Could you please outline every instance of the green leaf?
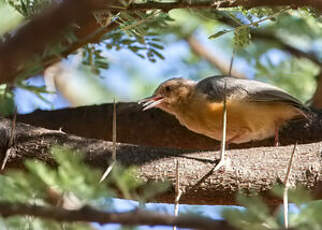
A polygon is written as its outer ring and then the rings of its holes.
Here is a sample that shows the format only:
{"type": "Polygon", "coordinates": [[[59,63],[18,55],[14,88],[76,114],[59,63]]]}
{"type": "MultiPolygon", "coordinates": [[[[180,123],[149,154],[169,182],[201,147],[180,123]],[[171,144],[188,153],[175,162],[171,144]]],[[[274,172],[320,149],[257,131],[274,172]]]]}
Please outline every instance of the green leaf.
{"type": "Polygon", "coordinates": [[[43,184],[47,185],[48,187],[53,186],[55,186],[57,182],[57,174],[55,170],[50,168],[46,165],[39,161],[31,160],[27,160],[25,163],[26,166],[29,171],[30,172],[35,176],[39,178],[43,184]]]}
{"type": "Polygon", "coordinates": [[[165,48],[161,45],[156,43],[150,42],[148,44],[153,47],[157,48],[158,49],[163,49],[165,48]]]}
{"type": "Polygon", "coordinates": [[[241,26],[243,27],[239,27],[234,30],[234,37],[233,41],[234,43],[234,47],[238,49],[239,48],[243,48],[250,44],[251,38],[250,29],[249,27],[241,26]]]}
{"type": "Polygon", "coordinates": [[[276,219],[272,216],[270,214],[268,207],[264,203],[258,196],[251,197],[247,197],[243,195],[239,195],[237,199],[238,199],[239,203],[245,207],[246,207],[246,210],[242,210],[234,208],[227,208],[223,210],[222,215],[231,224],[239,229],[248,230],[262,230],[275,229],[279,229],[279,225],[276,219]]]}
{"type": "MultiPolygon", "coordinates": [[[[305,190],[305,188],[299,185],[294,189],[289,189],[288,192],[289,201],[298,205],[301,205],[307,203],[312,200],[312,198],[309,193],[309,192],[305,190]]],[[[273,194],[281,198],[283,198],[283,194],[285,187],[283,186],[275,186],[272,191],[273,191],[273,194]]]]}
{"type": "Polygon", "coordinates": [[[23,13],[23,15],[28,15],[28,10],[26,5],[24,1],[25,0],[20,0],[21,8],[21,9],[23,13]]]}
{"type": "Polygon", "coordinates": [[[207,38],[211,39],[214,39],[223,35],[229,32],[234,31],[232,30],[228,30],[227,29],[219,31],[214,34],[213,34],[207,38]]]}
{"type": "Polygon", "coordinates": [[[151,52],[157,56],[161,59],[163,60],[164,58],[164,56],[156,50],[155,49],[151,49],[151,52]]]}
{"type": "Polygon", "coordinates": [[[2,84],[1,86],[0,84],[0,115],[5,117],[14,113],[15,107],[14,96],[12,91],[7,89],[7,85],[6,84],[2,84]]]}

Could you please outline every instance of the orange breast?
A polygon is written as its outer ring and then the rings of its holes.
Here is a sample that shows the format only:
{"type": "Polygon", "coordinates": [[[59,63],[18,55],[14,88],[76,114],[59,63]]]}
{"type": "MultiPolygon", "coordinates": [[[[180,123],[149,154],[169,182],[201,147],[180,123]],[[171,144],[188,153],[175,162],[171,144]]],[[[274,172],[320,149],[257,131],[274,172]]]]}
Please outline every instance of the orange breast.
{"type": "MultiPolygon", "coordinates": [[[[292,106],[281,103],[272,102],[268,103],[242,102],[234,100],[227,100],[227,140],[232,139],[234,143],[238,143],[247,142],[253,140],[261,140],[273,136],[276,129],[287,121],[295,117],[300,115],[299,111],[292,106]]],[[[189,108],[177,115],[178,120],[187,127],[193,131],[210,137],[214,139],[221,140],[222,132],[222,123],[223,103],[210,102],[205,99],[198,99],[189,104],[189,108]]]]}

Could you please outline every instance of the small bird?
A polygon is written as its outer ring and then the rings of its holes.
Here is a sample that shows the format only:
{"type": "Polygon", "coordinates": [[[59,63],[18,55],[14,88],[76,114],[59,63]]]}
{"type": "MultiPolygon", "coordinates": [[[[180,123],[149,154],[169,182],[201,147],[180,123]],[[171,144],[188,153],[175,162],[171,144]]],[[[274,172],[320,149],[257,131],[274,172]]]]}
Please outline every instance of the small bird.
{"type": "Polygon", "coordinates": [[[297,99],[278,87],[269,84],[254,80],[238,78],[224,75],[222,76],[214,76],[203,79],[198,82],[181,78],[173,78],[162,83],[155,91],[152,96],[144,99],[139,102],[143,104],[145,110],[156,107],[175,116],[181,124],[193,131],[217,140],[222,140],[222,120],[224,103],[223,102],[226,96],[227,120],[227,131],[226,137],[227,143],[242,143],[257,140],[262,140],[271,137],[275,135],[275,144],[277,147],[279,142],[278,138],[279,128],[285,124],[290,120],[303,117],[307,118],[310,110],[297,99]]]}

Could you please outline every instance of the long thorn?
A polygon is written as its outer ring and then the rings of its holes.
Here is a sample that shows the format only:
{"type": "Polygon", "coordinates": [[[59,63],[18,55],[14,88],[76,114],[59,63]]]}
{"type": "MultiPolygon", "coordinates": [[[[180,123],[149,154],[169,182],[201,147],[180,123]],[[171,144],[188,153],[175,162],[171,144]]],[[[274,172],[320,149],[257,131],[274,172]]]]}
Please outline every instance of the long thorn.
{"type": "Polygon", "coordinates": [[[235,51],[236,53],[235,48],[233,48],[232,54],[230,62],[229,71],[228,75],[231,76],[233,65],[235,53],[235,51]]]}
{"type": "Polygon", "coordinates": [[[295,143],[292,152],[291,157],[289,161],[287,172],[284,181],[284,186],[285,186],[283,194],[283,198],[284,216],[284,227],[287,229],[289,225],[288,220],[288,195],[289,181],[289,177],[291,173],[291,171],[293,160],[294,157],[297,144],[298,143],[295,143]]]}
{"type": "Polygon", "coordinates": [[[114,97],[113,104],[113,121],[112,130],[113,134],[112,138],[113,142],[112,161],[112,162],[109,166],[105,171],[99,182],[100,183],[107,177],[112,170],[116,162],[116,129],[116,104],[115,99],[114,97]]]}
{"type": "Polygon", "coordinates": [[[112,160],[115,161],[116,161],[116,140],[117,136],[116,125],[116,104],[115,99],[114,97],[113,104],[113,135],[112,139],[113,141],[113,145],[112,160]]]}
{"type": "Polygon", "coordinates": [[[99,182],[100,183],[107,177],[112,170],[116,162],[117,161],[113,161],[105,171],[101,178],[99,182]]]}
{"type": "MultiPolygon", "coordinates": [[[[180,189],[179,172],[179,163],[177,159],[176,160],[176,177],[175,194],[176,195],[175,199],[174,216],[178,216],[179,208],[179,203],[182,193],[182,191],[180,189]]],[[[173,226],[173,230],[176,230],[176,226],[173,226]]]]}
{"type": "MultiPolygon", "coordinates": [[[[224,95],[223,108],[222,125],[223,123],[222,130],[222,135],[221,146],[220,155],[220,159],[219,163],[215,166],[214,171],[218,170],[219,168],[225,164],[225,156],[226,140],[227,122],[227,99],[226,90],[227,84],[225,80],[224,85],[224,95]]],[[[229,71],[229,75],[231,75],[232,68],[233,64],[235,49],[234,49],[232,54],[229,71]]]]}
{"type": "Polygon", "coordinates": [[[1,166],[1,170],[4,170],[5,167],[9,158],[10,157],[13,150],[14,141],[15,137],[16,127],[17,107],[15,107],[14,114],[12,121],[12,125],[11,129],[10,138],[7,147],[6,153],[1,166]]]}

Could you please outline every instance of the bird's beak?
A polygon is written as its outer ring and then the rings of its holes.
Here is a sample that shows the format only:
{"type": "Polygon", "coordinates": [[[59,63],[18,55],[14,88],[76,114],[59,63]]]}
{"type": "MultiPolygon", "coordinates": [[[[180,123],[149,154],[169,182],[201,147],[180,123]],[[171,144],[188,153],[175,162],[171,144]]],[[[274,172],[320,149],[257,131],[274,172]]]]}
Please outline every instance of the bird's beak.
{"type": "Polygon", "coordinates": [[[139,104],[143,104],[143,111],[150,109],[157,106],[158,105],[162,103],[165,99],[165,98],[159,95],[155,96],[153,96],[143,99],[138,102],[139,104]]]}

